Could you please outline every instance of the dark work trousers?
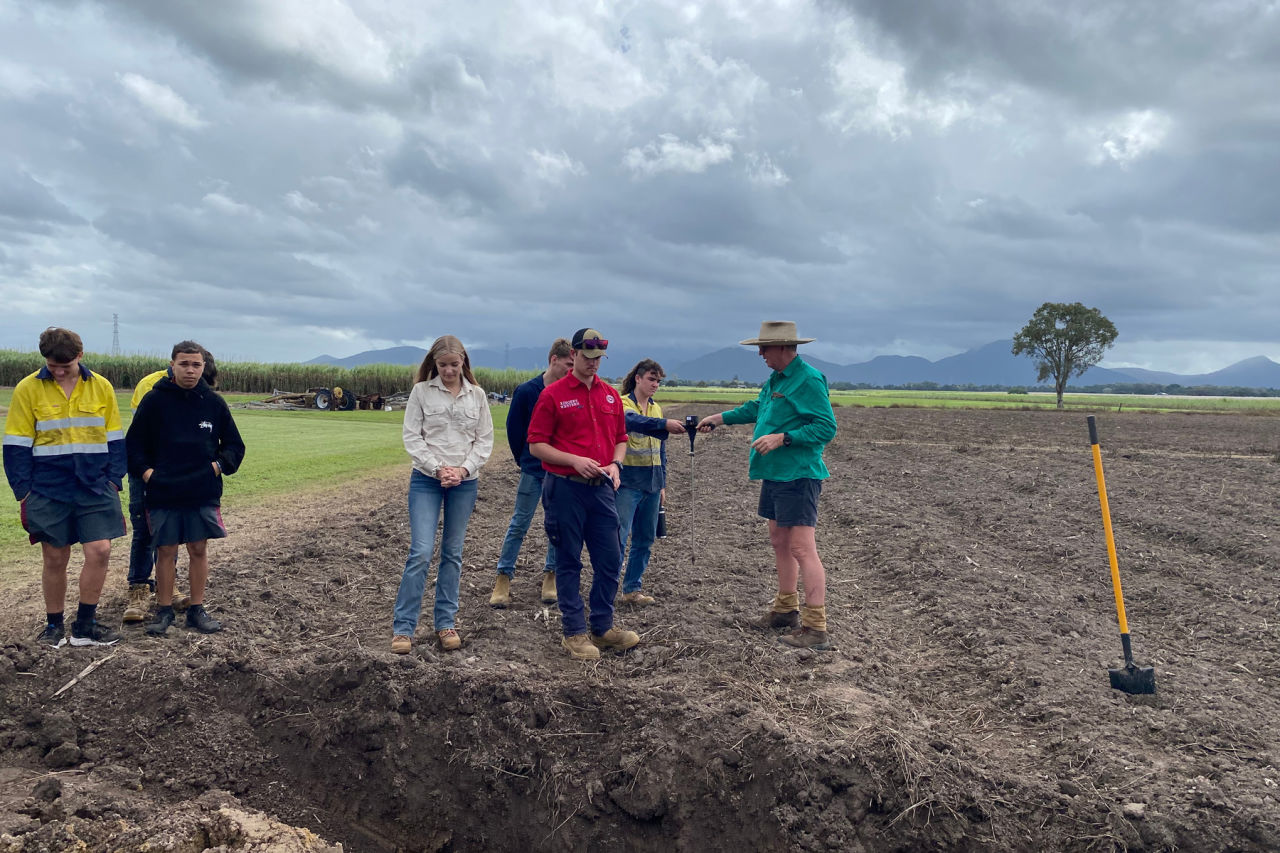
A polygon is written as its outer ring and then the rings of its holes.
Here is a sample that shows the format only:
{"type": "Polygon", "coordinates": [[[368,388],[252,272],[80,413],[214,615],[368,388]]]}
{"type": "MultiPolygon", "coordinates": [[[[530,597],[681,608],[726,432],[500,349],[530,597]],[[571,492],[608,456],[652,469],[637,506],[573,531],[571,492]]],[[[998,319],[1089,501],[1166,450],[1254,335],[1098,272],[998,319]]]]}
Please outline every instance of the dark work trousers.
{"type": "Polygon", "coordinates": [[[128,578],[130,584],[147,583],[154,591],[154,582],[152,575],[155,559],[155,554],[147,521],[144,503],[144,493],[145,485],[141,479],[129,474],[129,514],[132,532],[128,578]]]}
{"type": "Polygon", "coordinates": [[[583,634],[587,628],[580,588],[583,544],[587,549],[593,570],[590,598],[589,623],[592,634],[603,635],[613,626],[614,605],[621,574],[621,549],[619,537],[619,521],[615,505],[615,494],[608,477],[598,486],[579,483],[550,473],[544,477],[542,496],[545,529],[555,552],[555,567],[559,608],[564,636],[583,634]]]}

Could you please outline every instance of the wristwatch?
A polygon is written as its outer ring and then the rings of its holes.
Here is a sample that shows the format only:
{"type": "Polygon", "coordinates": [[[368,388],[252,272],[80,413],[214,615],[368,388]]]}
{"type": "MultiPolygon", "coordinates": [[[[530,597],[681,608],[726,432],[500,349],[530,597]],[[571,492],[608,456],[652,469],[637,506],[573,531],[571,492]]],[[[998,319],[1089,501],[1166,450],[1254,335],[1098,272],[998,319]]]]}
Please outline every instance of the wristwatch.
{"type": "Polygon", "coordinates": [[[792,436],[787,432],[782,432],[782,442],[783,446],[788,447],[792,446],[792,436]]]}

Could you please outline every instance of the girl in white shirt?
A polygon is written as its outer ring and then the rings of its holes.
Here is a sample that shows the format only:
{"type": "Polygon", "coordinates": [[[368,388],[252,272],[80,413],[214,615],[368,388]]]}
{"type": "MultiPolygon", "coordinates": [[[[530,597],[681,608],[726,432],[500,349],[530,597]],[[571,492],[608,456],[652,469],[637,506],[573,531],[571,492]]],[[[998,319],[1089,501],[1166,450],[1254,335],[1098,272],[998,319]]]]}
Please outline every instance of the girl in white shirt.
{"type": "Polygon", "coordinates": [[[456,337],[448,335],[436,339],[420,367],[406,407],[403,431],[404,445],[413,462],[408,498],[411,533],[411,543],[394,608],[392,651],[401,654],[409,653],[421,610],[426,578],[433,554],[436,528],[443,511],[441,553],[435,589],[434,626],[441,649],[449,651],[462,647],[455,625],[458,602],[462,549],[469,518],[476,502],[479,470],[488,458],[493,447],[493,426],[485,391],[476,384],[465,348],[456,337]]]}

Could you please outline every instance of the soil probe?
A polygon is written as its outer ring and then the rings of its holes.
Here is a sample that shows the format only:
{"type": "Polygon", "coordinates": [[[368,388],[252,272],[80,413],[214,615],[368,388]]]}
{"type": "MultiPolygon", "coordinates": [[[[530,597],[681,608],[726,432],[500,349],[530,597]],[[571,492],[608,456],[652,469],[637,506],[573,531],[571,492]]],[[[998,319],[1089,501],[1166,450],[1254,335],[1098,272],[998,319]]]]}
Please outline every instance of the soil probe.
{"type": "Polygon", "coordinates": [[[1133,660],[1110,516],[1095,417],[1087,416],[1093,461],[1098,487],[1100,503],[1124,657],[1124,667],[1109,669],[1110,684],[1112,688],[1131,694],[1154,694],[1156,689],[1154,668],[1150,666],[1138,667],[1133,660]]]}
{"type": "Polygon", "coordinates": [[[684,422],[684,426],[689,439],[690,473],[690,510],[687,514],[690,526],[690,547],[691,565],[696,564],[696,531],[695,527],[697,511],[694,483],[694,446],[699,417],[695,415],[686,415],[684,422]]]}

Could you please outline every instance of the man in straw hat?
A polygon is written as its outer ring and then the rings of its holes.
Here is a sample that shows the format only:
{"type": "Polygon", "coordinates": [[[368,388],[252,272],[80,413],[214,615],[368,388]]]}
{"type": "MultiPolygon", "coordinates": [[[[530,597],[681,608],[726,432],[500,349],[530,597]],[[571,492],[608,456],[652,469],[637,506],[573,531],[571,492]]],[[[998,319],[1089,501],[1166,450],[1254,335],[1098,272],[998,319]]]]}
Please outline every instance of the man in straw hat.
{"type": "Polygon", "coordinates": [[[817,552],[815,534],[821,481],[830,476],[822,457],[825,445],[835,437],[836,425],[825,376],[798,356],[797,346],[815,340],[798,336],[795,322],[773,321],[763,323],[758,337],[739,342],[756,348],[773,373],[763,385],[758,398],[732,410],[708,416],[700,422],[699,431],[708,431],[717,425],[756,423],[749,458],[749,478],[762,481],[758,513],[767,520],[777,568],[778,591],[770,612],[750,624],[763,630],[789,630],[779,640],[790,647],[823,650],[831,649],[825,614],[825,571],[817,552]],[[800,608],[797,580],[803,580],[805,604],[800,608]]]}

